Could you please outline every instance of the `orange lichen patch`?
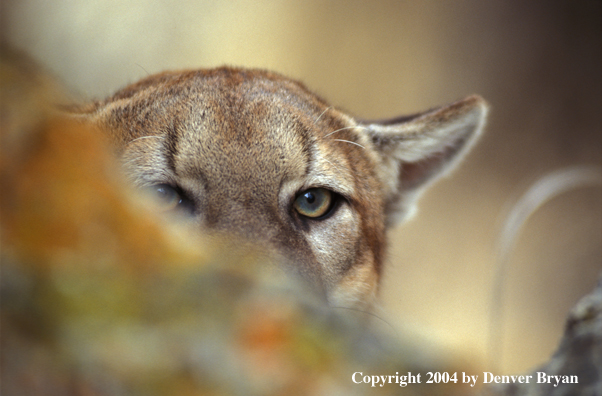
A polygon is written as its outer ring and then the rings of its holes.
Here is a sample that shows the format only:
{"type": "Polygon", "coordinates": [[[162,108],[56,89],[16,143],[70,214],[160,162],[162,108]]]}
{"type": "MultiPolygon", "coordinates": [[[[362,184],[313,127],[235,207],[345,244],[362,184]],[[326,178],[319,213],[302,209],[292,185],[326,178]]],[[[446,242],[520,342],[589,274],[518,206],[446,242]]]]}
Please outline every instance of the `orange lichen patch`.
{"type": "Polygon", "coordinates": [[[291,318],[277,314],[268,310],[255,309],[253,313],[245,320],[241,329],[240,341],[242,346],[247,349],[280,350],[291,342],[292,336],[292,325],[291,318]]]}
{"type": "Polygon", "coordinates": [[[341,357],[346,355],[327,328],[321,324],[315,327],[295,300],[280,297],[275,300],[263,297],[252,298],[240,304],[235,326],[236,351],[240,358],[241,373],[259,389],[263,389],[266,394],[284,394],[291,395],[314,394],[313,388],[320,388],[324,385],[321,381],[328,382],[341,365],[341,357]]]}
{"type": "Polygon", "coordinates": [[[287,394],[281,391],[286,390],[300,375],[298,364],[290,353],[294,342],[294,318],[271,313],[266,310],[254,308],[242,318],[238,334],[236,338],[239,349],[240,362],[243,374],[253,382],[255,387],[265,390],[267,394],[287,394]]]}

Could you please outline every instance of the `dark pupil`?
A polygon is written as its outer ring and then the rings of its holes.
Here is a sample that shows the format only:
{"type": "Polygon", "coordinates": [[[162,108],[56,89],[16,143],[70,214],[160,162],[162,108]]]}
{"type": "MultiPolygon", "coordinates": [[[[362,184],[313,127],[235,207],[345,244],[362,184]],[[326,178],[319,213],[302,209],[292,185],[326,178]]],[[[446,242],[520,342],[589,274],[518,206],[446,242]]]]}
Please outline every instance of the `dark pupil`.
{"type": "Polygon", "coordinates": [[[315,197],[313,193],[309,192],[305,194],[305,199],[306,197],[307,202],[311,204],[314,203],[315,199],[315,197]]]}

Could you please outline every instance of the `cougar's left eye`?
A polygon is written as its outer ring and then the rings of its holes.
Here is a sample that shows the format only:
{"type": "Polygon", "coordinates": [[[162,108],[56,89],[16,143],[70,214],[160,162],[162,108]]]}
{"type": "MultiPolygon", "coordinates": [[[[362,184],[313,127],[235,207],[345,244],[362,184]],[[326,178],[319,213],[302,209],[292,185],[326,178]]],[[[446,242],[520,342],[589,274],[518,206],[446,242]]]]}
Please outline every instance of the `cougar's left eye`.
{"type": "Polygon", "coordinates": [[[332,208],[334,203],[334,194],[329,190],[322,188],[314,188],[301,192],[296,198],[293,205],[294,209],[301,215],[307,217],[316,219],[324,216],[328,214],[332,208]]]}

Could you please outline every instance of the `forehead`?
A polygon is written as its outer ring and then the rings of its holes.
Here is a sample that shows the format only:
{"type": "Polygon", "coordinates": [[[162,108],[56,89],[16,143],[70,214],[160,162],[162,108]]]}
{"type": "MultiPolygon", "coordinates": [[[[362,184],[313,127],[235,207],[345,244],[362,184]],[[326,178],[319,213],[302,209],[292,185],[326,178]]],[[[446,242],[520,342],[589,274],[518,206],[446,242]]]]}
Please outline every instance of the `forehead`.
{"type": "Polygon", "coordinates": [[[300,84],[267,72],[219,70],[208,72],[192,72],[181,74],[168,74],[156,76],[149,81],[143,81],[114,96],[118,100],[128,99],[128,105],[136,118],[145,120],[146,125],[136,130],[132,140],[145,135],[162,135],[162,151],[168,159],[168,164],[179,177],[193,178],[204,177],[206,182],[222,183],[229,181],[244,184],[255,182],[265,185],[282,182],[282,178],[298,178],[311,175],[320,179],[316,184],[333,187],[337,179],[345,185],[350,185],[351,175],[347,174],[346,157],[340,151],[349,152],[349,146],[338,143],[328,133],[350,126],[350,120],[329,108],[325,102],[309,92],[300,84]],[[338,167],[330,159],[337,157],[338,167]]]}
{"type": "Polygon", "coordinates": [[[302,164],[307,163],[315,145],[315,130],[317,126],[312,123],[311,116],[299,108],[299,103],[270,91],[266,92],[261,85],[249,85],[244,88],[239,86],[237,91],[219,89],[214,91],[208,90],[199,94],[176,119],[178,124],[175,136],[177,140],[173,146],[179,162],[187,164],[188,170],[193,172],[197,169],[220,174],[215,176],[241,177],[245,181],[260,171],[270,173],[277,173],[285,167],[292,168],[299,172],[304,172],[302,164]]]}
{"type": "Polygon", "coordinates": [[[290,177],[301,176],[309,171],[308,165],[318,153],[319,139],[318,111],[323,106],[297,86],[290,84],[283,84],[264,78],[236,81],[231,77],[227,79],[210,79],[196,95],[187,97],[185,110],[176,117],[179,129],[175,135],[178,140],[172,145],[176,159],[176,170],[183,176],[194,177],[196,173],[206,174],[208,180],[220,183],[227,179],[237,183],[248,183],[256,178],[264,185],[277,182],[280,177],[286,175],[290,177]]]}

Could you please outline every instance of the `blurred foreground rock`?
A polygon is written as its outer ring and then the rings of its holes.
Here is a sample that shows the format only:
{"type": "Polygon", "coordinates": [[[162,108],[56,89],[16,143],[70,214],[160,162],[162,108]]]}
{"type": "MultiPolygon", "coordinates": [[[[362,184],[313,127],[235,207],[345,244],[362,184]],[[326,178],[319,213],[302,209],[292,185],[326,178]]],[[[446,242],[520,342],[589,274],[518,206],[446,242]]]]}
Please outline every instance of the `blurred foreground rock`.
{"type": "Polygon", "coordinates": [[[115,160],[99,132],[62,116],[53,106],[62,93],[32,63],[10,52],[0,51],[0,171],[1,269],[0,290],[1,312],[1,392],[2,396],[238,395],[362,395],[366,394],[439,395],[465,394],[470,390],[456,384],[425,384],[427,371],[458,371],[443,358],[435,360],[411,339],[395,340],[379,335],[367,328],[365,319],[348,310],[329,308],[313,289],[281,271],[279,263],[246,242],[209,239],[172,226],[154,216],[136,194],[120,179],[115,160]],[[397,381],[382,387],[354,383],[354,377],[361,382],[365,376],[393,375],[397,381]],[[422,375],[421,384],[404,384],[404,374],[422,375]]]}

